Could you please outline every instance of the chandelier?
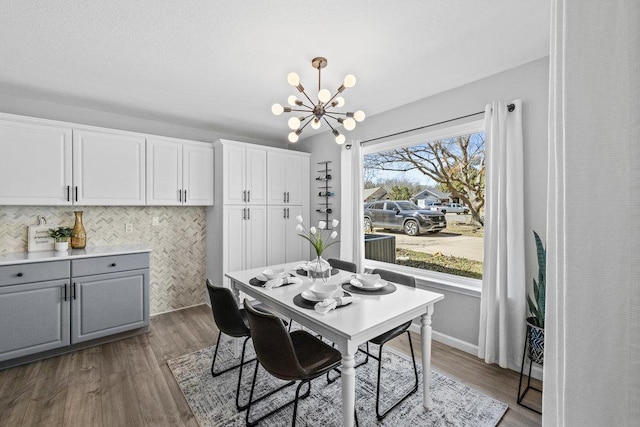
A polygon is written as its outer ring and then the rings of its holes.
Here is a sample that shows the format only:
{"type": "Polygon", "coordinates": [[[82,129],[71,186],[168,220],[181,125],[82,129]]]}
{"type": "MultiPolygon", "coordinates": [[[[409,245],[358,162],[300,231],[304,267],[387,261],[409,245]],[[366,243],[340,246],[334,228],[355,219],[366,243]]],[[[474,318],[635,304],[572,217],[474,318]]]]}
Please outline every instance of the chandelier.
{"type": "Polygon", "coordinates": [[[294,95],[288,96],[288,108],[277,103],[272,106],[272,113],[279,116],[283,113],[302,112],[303,115],[290,117],[288,121],[288,126],[293,131],[288,134],[288,139],[291,143],[295,143],[306,126],[310,124],[313,129],[319,129],[323,121],[330,127],[337,143],[342,145],[345,141],[345,136],[332,126],[328,118],[340,124],[347,130],[353,130],[358,122],[364,121],[365,113],[360,110],[355,112],[339,112],[332,109],[344,107],[345,102],[343,96],[338,96],[347,88],[353,87],[357,80],[352,74],[348,75],[332,97],[330,90],[321,88],[321,69],[327,67],[327,58],[317,57],[311,61],[312,67],[318,70],[318,86],[317,101],[313,101],[305,91],[304,87],[300,83],[300,79],[297,73],[293,72],[289,73],[287,77],[288,83],[296,88],[307,100],[300,100],[294,95]]]}

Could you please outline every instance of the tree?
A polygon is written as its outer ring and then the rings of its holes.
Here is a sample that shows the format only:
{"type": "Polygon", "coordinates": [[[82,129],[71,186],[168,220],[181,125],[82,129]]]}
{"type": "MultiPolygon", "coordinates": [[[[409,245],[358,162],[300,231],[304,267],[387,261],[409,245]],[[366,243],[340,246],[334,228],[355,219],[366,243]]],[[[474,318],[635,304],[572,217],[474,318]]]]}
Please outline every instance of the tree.
{"type": "Polygon", "coordinates": [[[412,195],[410,189],[406,186],[393,186],[389,194],[389,198],[393,200],[408,200],[410,199],[412,195]]]}
{"type": "Polygon", "coordinates": [[[437,183],[439,188],[449,192],[454,197],[458,198],[469,207],[473,220],[483,224],[483,212],[485,201],[484,189],[485,185],[484,133],[478,133],[430,142],[368,155],[364,159],[364,169],[405,172],[416,169],[437,183]]]}

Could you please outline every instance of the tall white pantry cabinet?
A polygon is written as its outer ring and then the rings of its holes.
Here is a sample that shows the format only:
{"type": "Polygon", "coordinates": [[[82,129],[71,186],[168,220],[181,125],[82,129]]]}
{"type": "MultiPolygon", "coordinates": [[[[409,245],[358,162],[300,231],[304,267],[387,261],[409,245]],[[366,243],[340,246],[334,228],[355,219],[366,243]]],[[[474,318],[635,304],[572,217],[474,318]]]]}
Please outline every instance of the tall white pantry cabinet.
{"type": "Polygon", "coordinates": [[[228,286],[228,280],[223,275],[228,272],[299,260],[308,258],[308,247],[295,232],[296,216],[301,215],[308,220],[309,206],[309,170],[310,154],[227,140],[219,140],[214,143],[215,175],[214,206],[207,209],[207,275],[215,284],[228,286]]]}

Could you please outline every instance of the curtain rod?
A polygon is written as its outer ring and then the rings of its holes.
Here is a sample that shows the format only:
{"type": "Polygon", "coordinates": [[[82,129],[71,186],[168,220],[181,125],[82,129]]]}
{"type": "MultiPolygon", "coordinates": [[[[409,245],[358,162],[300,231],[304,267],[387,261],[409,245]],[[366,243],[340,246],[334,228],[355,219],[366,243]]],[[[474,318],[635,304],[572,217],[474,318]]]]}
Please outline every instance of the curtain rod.
{"type": "MultiPolygon", "coordinates": [[[[359,142],[361,146],[367,143],[391,137],[396,136],[431,127],[474,116],[484,114],[484,111],[478,112],[443,121],[426,125],[411,129],[390,134],[383,136],[370,139],[359,142]]],[[[515,104],[512,103],[507,105],[508,112],[511,112],[515,110],[515,104]]],[[[352,146],[349,144],[345,147],[348,149],[352,146]]]]}

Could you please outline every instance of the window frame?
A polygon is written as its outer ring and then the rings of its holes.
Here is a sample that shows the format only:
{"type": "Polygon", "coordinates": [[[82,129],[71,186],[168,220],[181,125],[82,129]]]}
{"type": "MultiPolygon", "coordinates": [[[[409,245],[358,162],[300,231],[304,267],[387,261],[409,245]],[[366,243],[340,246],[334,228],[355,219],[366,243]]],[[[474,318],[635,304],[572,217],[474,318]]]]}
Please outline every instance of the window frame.
{"type": "MultiPolygon", "coordinates": [[[[403,273],[415,276],[419,283],[444,289],[453,289],[457,292],[475,296],[479,296],[482,286],[482,280],[428,270],[371,260],[364,258],[365,269],[372,270],[376,268],[391,269],[403,273]]],[[[364,164],[364,156],[378,152],[419,144],[425,142],[481,132],[486,132],[484,118],[456,125],[442,127],[401,138],[394,139],[363,145],[361,152],[362,160],[364,164]]],[[[358,185],[363,186],[363,180],[358,185]]]]}

